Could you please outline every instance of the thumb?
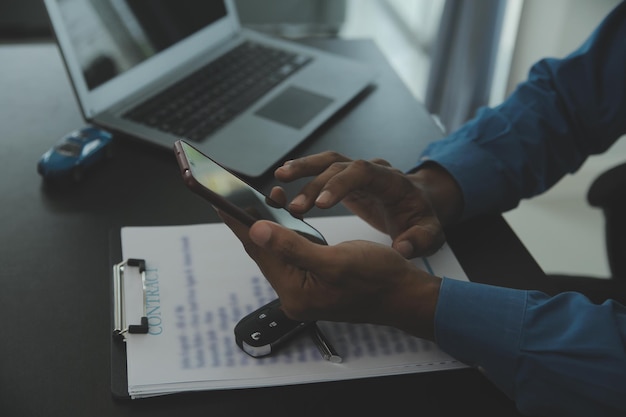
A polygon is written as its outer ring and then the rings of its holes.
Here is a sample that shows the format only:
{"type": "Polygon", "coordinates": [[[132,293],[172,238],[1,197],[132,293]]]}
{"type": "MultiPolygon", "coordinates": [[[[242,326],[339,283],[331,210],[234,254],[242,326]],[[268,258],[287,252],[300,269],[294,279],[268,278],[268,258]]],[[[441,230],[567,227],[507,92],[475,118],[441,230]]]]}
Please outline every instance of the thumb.
{"type": "Polygon", "coordinates": [[[273,253],[288,263],[306,269],[310,269],[319,263],[319,250],[326,247],[316,244],[292,230],[286,228],[270,221],[256,221],[250,228],[249,235],[251,240],[257,245],[273,253]]]}
{"type": "Polygon", "coordinates": [[[432,225],[415,225],[410,228],[393,239],[392,247],[407,259],[411,259],[418,256],[429,256],[433,254],[442,246],[445,241],[445,236],[442,230],[432,225]]]}

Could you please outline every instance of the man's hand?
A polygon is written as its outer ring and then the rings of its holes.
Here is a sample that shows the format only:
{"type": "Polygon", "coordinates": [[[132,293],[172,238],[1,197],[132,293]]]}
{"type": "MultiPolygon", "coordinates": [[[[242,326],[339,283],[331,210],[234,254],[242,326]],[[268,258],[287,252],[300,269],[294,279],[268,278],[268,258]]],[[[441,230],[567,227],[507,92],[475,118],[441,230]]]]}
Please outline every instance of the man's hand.
{"type": "Polygon", "coordinates": [[[384,245],[363,241],[351,241],[332,246],[318,245],[292,231],[269,221],[258,221],[250,229],[220,212],[224,221],[242,242],[248,254],[257,264],[279,296],[283,310],[290,318],[300,320],[321,320],[374,323],[394,326],[417,336],[434,340],[433,329],[434,315],[441,279],[420,270],[394,250],[384,245]]]}
{"type": "MultiPolygon", "coordinates": [[[[370,161],[358,160],[354,161],[334,152],[326,152],[289,161],[275,171],[276,178],[281,181],[288,182],[305,177],[315,176],[286,207],[295,215],[301,216],[313,207],[328,208],[340,202],[357,215],[379,230],[389,235],[393,241],[391,246],[406,258],[431,254],[441,247],[445,239],[440,218],[433,201],[443,206],[448,204],[452,207],[441,207],[441,211],[446,213],[445,221],[451,220],[447,213],[456,214],[462,196],[454,180],[441,168],[415,174],[407,175],[392,167],[386,161],[378,159],[370,161]],[[445,193],[455,193],[452,198],[444,197],[438,184],[440,179],[446,180],[445,193]],[[431,201],[431,191],[436,198],[431,201]]],[[[271,198],[277,201],[287,203],[283,189],[275,188],[271,194],[271,198]]]]}

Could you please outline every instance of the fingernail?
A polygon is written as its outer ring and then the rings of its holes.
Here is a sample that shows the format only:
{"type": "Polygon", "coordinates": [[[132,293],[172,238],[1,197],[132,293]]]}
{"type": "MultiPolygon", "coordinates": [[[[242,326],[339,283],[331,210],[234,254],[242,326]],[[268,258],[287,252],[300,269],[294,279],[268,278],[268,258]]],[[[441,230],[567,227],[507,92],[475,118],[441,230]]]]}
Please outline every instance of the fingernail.
{"type": "Polygon", "coordinates": [[[291,168],[291,163],[292,165],[293,160],[288,160],[283,163],[283,165],[279,168],[283,169],[287,169],[291,168]]]}
{"type": "Polygon", "coordinates": [[[328,204],[330,201],[332,196],[330,192],[326,190],[325,190],[320,193],[316,200],[316,203],[324,205],[328,204]]]}
{"type": "Polygon", "coordinates": [[[250,233],[250,237],[253,242],[257,245],[263,247],[268,243],[271,237],[272,233],[271,227],[265,223],[261,222],[262,223],[255,223],[251,228],[250,233]]]}
{"type": "Polygon", "coordinates": [[[306,197],[302,194],[299,194],[291,201],[290,206],[296,206],[300,207],[304,206],[306,197]]]}
{"type": "Polygon", "coordinates": [[[412,244],[408,241],[400,241],[394,245],[394,247],[402,256],[406,258],[410,258],[413,254],[413,248],[412,244]]]}

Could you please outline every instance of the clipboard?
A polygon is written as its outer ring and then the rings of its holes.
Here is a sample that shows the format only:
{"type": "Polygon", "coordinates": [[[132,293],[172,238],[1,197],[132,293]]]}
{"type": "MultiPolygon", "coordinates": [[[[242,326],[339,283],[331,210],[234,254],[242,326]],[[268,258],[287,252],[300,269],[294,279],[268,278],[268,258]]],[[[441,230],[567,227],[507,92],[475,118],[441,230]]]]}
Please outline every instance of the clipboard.
{"type": "MultiPolygon", "coordinates": [[[[240,243],[222,223],[161,226],[131,226],[118,229],[109,236],[110,268],[111,393],[116,400],[137,399],[160,395],[197,391],[250,388],[332,381],[459,368],[465,366],[434,347],[431,342],[421,341],[385,326],[362,324],[323,322],[318,324],[342,354],[343,360],[340,365],[321,357],[319,348],[308,338],[289,346],[265,362],[272,367],[272,374],[268,376],[268,367],[252,365],[248,355],[237,348],[231,329],[247,310],[267,303],[267,297],[276,297],[271,286],[261,276],[257,265],[242,254],[240,243]],[[168,319],[168,336],[153,332],[150,323],[154,282],[164,296],[159,298],[159,309],[168,319]],[[197,358],[186,351],[179,352],[180,338],[170,336],[179,334],[190,337],[201,335],[199,348],[212,354],[201,358],[202,362],[188,362],[197,358]],[[147,374],[140,370],[149,366],[156,357],[161,362],[157,373],[147,374]],[[132,334],[145,331],[142,321],[146,314],[147,307],[148,334],[132,334]],[[125,295],[127,312],[120,313],[118,301],[122,301],[125,295]],[[188,300],[189,288],[202,296],[188,300]],[[208,273],[220,261],[220,274],[208,273]],[[127,295],[120,291],[121,283],[126,283],[127,295]],[[131,368],[127,366],[128,360],[136,361],[131,368]],[[180,326],[181,317],[188,325],[180,326]],[[144,338],[152,338],[148,344],[144,338]]],[[[335,241],[340,241],[343,234],[374,241],[389,239],[354,217],[329,217],[316,220],[326,226],[335,241]]],[[[441,251],[438,258],[428,262],[431,268],[453,276],[463,272],[450,251],[441,251]]]]}

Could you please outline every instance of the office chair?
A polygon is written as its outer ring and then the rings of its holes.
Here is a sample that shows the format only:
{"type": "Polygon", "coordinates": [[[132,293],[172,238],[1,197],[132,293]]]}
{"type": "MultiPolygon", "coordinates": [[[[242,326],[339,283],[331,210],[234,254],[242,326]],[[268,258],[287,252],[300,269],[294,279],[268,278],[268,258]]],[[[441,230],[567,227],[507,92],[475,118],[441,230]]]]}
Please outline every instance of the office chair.
{"type": "Polygon", "coordinates": [[[554,284],[556,292],[571,291],[577,291],[583,293],[595,303],[601,303],[608,299],[613,299],[626,304],[626,162],[608,170],[599,175],[592,183],[587,194],[587,201],[592,207],[602,208],[605,222],[605,243],[611,276],[607,279],[588,277],[564,275],[548,275],[554,284]]]}

